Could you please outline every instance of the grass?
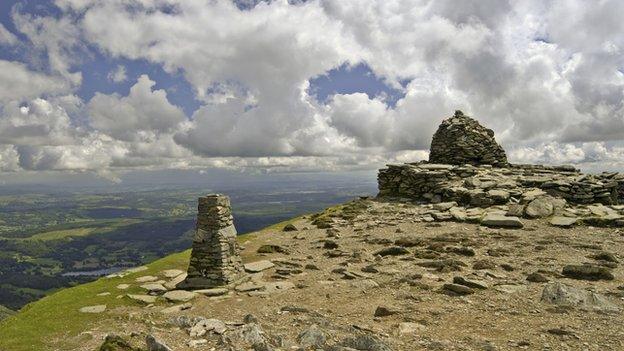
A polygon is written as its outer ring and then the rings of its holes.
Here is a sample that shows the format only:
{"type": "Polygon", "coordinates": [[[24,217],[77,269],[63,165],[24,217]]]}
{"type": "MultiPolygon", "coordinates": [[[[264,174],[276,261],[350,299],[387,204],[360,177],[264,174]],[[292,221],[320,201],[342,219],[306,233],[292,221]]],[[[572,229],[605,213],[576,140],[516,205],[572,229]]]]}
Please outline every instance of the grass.
{"type": "MultiPolygon", "coordinates": [[[[16,314],[0,322],[0,350],[22,351],[55,349],[56,350],[70,350],[79,346],[69,341],[83,331],[87,330],[96,323],[112,316],[105,314],[91,314],[78,312],[81,307],[105,304],[108,310],[121,306],[135,304],[126,298],[117,299],[118,295],[130,293],[145,293],[136,285],[135,278],[144,275],[156,275],[161,271],[167,269],[177,269],[186,270],[190,256],[190,249],[182,252],[170,255],[146,265],[147,270],[131,274],[124,277],[108,278],[102,278],[93,282],[61,290],[25,306],[16,314]],[[128,290],[118,290],[116,286],[123,283],[132,285],[128,290]],[[64,345],[51,344],[52,340],[65,340],[64,345]],[[107,296],[98,296],[98,293],[109,292],[107,296]]],[[[238,241],[242,244],[261,234],[279,231],[287,224],[300,218],[294,218],[289,220],[270,226],[259,231],[239,236],[238,241]]]]}
{"type": "Polygon", "coordinates": [[[69,223],[57,226],[54,230],[51,230],[34,234],[26,238],[20,239],[21,240],[40,240],[45,241],[58,240],[73,237],[87,236],[93,234],[103,234],[125,226],[138,223],[143,220],[137,219],[114,219],[112,220],[104,220],[90,221],[86,223],[69,223]]]}
{"type": "Polygon", "coordinates": [[[79,228],[64,230],[58,230],[39,233],[32,236],[27,239],[30,240],[41,240],[45,241],[62,239],[68,237],[74,237],[87,236],[97,229],[93,227],[85,227],[83,228],[79,228]]]}

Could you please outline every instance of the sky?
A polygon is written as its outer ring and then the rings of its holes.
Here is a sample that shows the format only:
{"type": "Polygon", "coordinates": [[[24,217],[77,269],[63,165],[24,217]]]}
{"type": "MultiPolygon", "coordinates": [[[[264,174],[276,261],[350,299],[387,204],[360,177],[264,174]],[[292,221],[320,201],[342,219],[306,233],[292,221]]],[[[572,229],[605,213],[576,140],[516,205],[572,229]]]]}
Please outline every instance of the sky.
{"type": "Polygon", "coordinates": [[[201,174],[224,171],[250,173],[371,171],[388,163],[426,160],[431,137],[440,122],[458,108],[493,130],[513,163],[574,164],[587,171],[624,170],[624,36],[624,1],[544,0],[511,1],[499,0],[309,0],[235,0],[67,0],[41,1],[3,0],[0,4],[0,182],[34,179],[41,181],[86,175],[117,183],[129,174],[175,170],[201,174]]]}

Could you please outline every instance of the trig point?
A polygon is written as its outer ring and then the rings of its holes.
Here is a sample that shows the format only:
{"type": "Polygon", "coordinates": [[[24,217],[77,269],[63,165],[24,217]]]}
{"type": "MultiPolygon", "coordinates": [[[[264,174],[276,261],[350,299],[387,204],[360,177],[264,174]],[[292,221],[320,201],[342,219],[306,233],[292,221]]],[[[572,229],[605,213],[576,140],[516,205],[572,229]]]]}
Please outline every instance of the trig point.
{"type": "Polygon", "coordinates": [[[221,194],[212,194],[198,198],[198,211],[196,232],[193,240],[191,256],[186,280],[179,284],[177,288],[188,289],[202,289],[228,285],[241,280],[245,275],[236,240],[237,233],[234,226],[229,197],[221,194]]]}

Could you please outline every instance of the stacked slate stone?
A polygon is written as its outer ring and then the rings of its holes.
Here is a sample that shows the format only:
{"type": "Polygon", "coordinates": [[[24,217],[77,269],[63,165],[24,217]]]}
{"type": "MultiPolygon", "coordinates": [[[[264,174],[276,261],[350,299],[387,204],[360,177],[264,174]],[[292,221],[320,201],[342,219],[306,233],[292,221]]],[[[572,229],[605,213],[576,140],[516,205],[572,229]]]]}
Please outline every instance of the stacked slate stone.
{"type": "Polygon", "coordinates": [[[399,165],[390,165],[378,172],[379,197],[395,197],[434,203],[451,201],[471,207],[485,207],[498,204],[515,204],[527,199],[548,195],[557,198],[565,199],[568,203],[583,204],[601,203],[607,205],[617,205],[624,197],[624,178],[614,174],[592,175],[584,175],[574,168],[569,166],[513,165],[503,168],[496,168],[485,166],[478,167],[467,165],[459,166],[422,163],[411,163],[399,165]]]}
{"type": "Polygon", "coordinates": [[[201,289],[227,285],[235,283],[245,278],[244,268],[239,254],[239,250],[236,240],[237,233],[234,226],[229,197],[218,194],[212,194],[198,199],[198,212],[196,232],[193,240],[192,249],[187,278],[177,287],[187,289],[201,289]]]}
{"type": "Polygon", "coordinates": [[[482,126],[475,120],[465,115],[459,110],[455,112],[454,116],[443,121],[434,135],[431,144],[429,161],[431,163],[463,165],[465,164],[478,165],[491,165],[497,167],[504,167],[508,164],[505,152],[499,144],[495,140],[493,131],[482,126]]]}

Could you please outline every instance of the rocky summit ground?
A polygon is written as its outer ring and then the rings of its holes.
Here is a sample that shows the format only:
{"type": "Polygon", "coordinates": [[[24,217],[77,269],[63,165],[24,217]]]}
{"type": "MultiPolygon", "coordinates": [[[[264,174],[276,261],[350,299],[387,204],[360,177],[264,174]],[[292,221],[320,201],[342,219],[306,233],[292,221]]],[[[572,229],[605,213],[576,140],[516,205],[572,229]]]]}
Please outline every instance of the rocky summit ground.
{"type": "MultiPolygon", "coordinates": [[[[107,335],[110,350],[202,350],[523,350],[623,350],[624,271],[619,262],[624,256],[624,231],[616,228],[595,228],[590,226],[554,227],[548,219],[524,220],[522,229],[492,229],[473,222],[431,222],[431,206],[360,199],[313,216],[304,217],[283,228],[278,228],[253,237],[243,244],[242,256],[252,280],[233,288],[187,293],[173,290],[173,284],[184,276],[178,271],[164,269],[146,276],[139,270],[129,273],[133,283],[117,285],[116,298],[128,302],[114,307],[86,306],[82,313],[99,315],[97,322],[89,324],[81,334],[53,341],[60,345],[73,339],[80,340],[79,350],[97,350],[107,335]],[[146,292],[129,296],[124,292],[141,287],[146,292]]],[[[109,277],[113,283],[121,277],[109,277]]]]}

